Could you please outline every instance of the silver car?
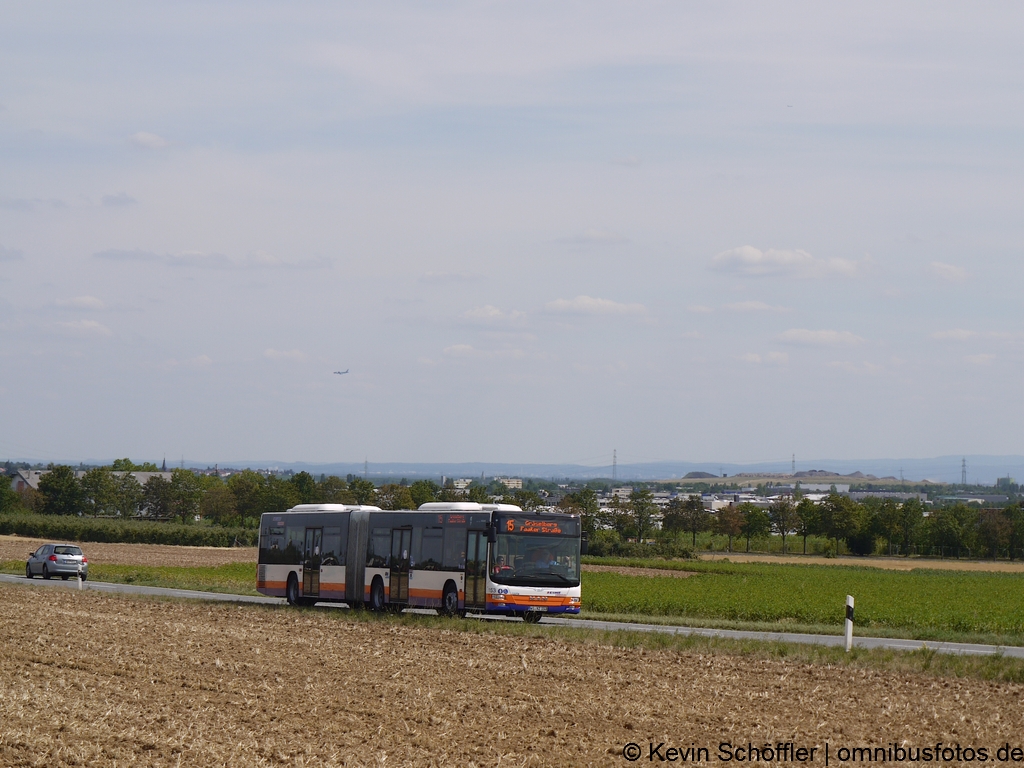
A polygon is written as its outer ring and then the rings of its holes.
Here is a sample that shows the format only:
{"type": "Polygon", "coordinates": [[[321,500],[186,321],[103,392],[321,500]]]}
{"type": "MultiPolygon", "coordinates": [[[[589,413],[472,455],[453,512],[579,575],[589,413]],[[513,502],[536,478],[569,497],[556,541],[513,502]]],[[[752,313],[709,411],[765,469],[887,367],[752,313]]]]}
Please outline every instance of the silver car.
{"type": "Polygon", "coordinates": [[[83,581],[87,578],[88,561],[79,546],[71,544],[44,544],[31,554],[26,564],[26,578],[30,579],[37,575],[41,575],[44,579],[48,579],[58,574],[64,581],[72,577],[77,578],[80,568],[83,581]]]}

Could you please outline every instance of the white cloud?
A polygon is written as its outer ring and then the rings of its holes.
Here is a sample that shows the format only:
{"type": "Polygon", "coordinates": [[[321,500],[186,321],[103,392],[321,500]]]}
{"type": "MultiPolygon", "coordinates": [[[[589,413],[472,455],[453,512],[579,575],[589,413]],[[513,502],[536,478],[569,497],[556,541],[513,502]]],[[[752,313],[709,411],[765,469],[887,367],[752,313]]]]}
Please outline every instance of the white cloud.
{"type": "Polygon", "coordinates": [[[973,331],[958,328],[951,330],[936,332],[931,335],[932,339],[943,340],[949,340],[962,341],[978,335],[973,331]]]}
{"type": "Polygon", "coordinates": [[[464,322],[481,325],[516,324],[521,323],[525,318],[525,313],[515,310],[505,312],[491,304],[466,310],[460,317],[464,322]]]}
{"type": "Polygon", "coordinates": [[[988,365],[996,358],[996,354],[987,353],[981,354],[969,355],[964,358],[967,362],[976,365],[988,365]]]}
{"type": "Polygon", "coordinates": [[[643,315],[648,312],[642,304],[629,304],[619,303],[611,300],[581,295],[571,299],[560,299],[546,303],[545,308],[548,312],[559,314],[598,315],[643,315]]]}
{"type": "Polygon", "coordinates": [[[782,365],[787,363],[789,359],[788,354],[779,352],[772,352],[765,355],[761,355],[756,353],[748,353],[739,358],[745,362],[760,365],[782,365]]]}
{"type": "Polygon", "coordinates": [[[810,278],[834,276],[854,277],[864,273],[872,263],[869,256],[857,262],[837,257],[819,258],[803,250],[770,249],[763,251],[748,245],[718,253],[712,260],[712,268],[721,271],[754,276],[787,276],[803,278],[810,278]]]}
{"type": "Polygon", "coordinates": [[[105,302],[93,296],[80,296],[70,299],[61,299],[56,302],[58,306],[100,311],[106,308],[105,302]]]}
{"type": "Polygon", "coordinates": [[[276,361],[299,362],[303,362],[307,359],[307,355],[303,352],[299,350],[294,350],[282,351],[268,348],[263,353],[266,358],[276,361]]]}
{"type": "Polygon", "coordinates": [[[168,142],[160,136],[149,132],[141,131],[132,135],[129,139],[135,145],[146,149],[157,150],[162,149],[168,146],[168,142]]]}
{"type": "Polygon", "coordinates": [[[782,341],[795,344],[810,346],[851,346],[863,343],[864,339],[848,331],[795,329],[790,329],[780,334],[778,338],[782,341]]]}
{"type": "Polygon", "coordinates": [[[736,312],[774,312],[781,313],[791,311],[788,307],[770,305],[764,302],[758,301],[747,301],[727,304],[723,308],[736,312]]]}
{"type": "Polygon", "coordinates": [[[968,274],[964,268],[940,262],[931,262],[928,268],[929,274],[937,279],[951,283],[962,283],[967,279],[968,274]]]}
{"type": "Polygon", "coordinates": [[[68,335],[85,338],[88,337],[107,337],[112,335],[112,331],[105,326],[94,320],[73,320],[75,321],[61,322],[54,324],[60,329],[68,335]]]}

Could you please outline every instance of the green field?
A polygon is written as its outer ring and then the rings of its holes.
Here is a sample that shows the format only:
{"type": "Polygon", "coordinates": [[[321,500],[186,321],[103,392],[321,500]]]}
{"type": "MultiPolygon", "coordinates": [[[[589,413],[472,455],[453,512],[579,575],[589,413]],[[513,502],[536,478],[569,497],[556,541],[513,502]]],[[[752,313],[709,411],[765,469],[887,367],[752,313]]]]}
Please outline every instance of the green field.
{"type": "MultiPolygon", "coordinates": [[[[95,581],[227,593],[255,595],[256,565],[249,563],[236,563],[212,567],[143,566],[107,564],[90,564],[88,580],[95,581]]],[[[0,572],[22,574],[26,571],[24,561],[5,561],[0,566],[0,572]]]]}
{"type": "MultiPolygon", "coordinates": [[[[585,572],[583,584],[584,616],[622,620],[650,620],[721,627],[839,633],[845,614],[845,595],[855,596],[857,633],[925,639],[971,640],[979,642],[1024,645],[1024,574],[926,570],[894,571],[865,567],[684,561],[603,560],[609,564],[692,571],[691,577],[621,575],[609,572],[585,572]]],[[[255,595],[255,565],[244,563],[205,568],[155,567],[98,564],[90,567],[90,580],[255,595]]],[[[7,561],[0,569],[8,573],[23,573],[24,563],[7,561]]]]}
{"type": "MultiPolygon", "coordinates": [[[[845,595],[853,595],[856,601],[855,622],[859,631],[886,630],[883,634],[898,634],[914,637],[951,637],[972,634],[1016,638],[1024,645],[1024,574],[1014,574],[916,569],[904,572],[865,567],[709,562],[670,563],[672,568],[695,573],[688,578],[627,576],[608,572],[584,574],[584,606],[589,613],[667,617],[747,623],[793,625],[840,628],[845,617],[845,595]]],[[[668,564],[663,561],[605,561],[609,564],[664,568],[668,564]]]]}

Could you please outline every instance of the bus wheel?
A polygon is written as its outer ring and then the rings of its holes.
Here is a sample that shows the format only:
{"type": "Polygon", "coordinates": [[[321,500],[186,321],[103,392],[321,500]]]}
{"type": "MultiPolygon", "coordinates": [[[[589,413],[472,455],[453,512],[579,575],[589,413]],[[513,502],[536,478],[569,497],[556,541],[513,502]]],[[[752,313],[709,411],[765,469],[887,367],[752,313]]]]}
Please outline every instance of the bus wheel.
{"type": "Polygon", "coordinates": [[[540,622],[543,613],[536,611],[528,611],[523,614],[523,618],[526,623],[536,624],[540,622]]]}
{"type": "Polygon", "coordinates": [[[458,593],[454,584],[450,582],[445,585],[443,593],[441,609],[440,614],[444,616],[455,616],[458,612],[458,593]]]}
{"type": "Polygon", "coordinates": [[[286,592],[286,598],[288,603],[293,606],[298,606],[301,602],[297,578],[295,574],[291,573],[288,578],[286,592]]]}
{"type": "Polygon", "coordinates": [[[376,577],[372,583],[370,597],[370,609],[376,612],[381,612],[385,610],[386,606],[383,584],[380,578],[376,577]]]}

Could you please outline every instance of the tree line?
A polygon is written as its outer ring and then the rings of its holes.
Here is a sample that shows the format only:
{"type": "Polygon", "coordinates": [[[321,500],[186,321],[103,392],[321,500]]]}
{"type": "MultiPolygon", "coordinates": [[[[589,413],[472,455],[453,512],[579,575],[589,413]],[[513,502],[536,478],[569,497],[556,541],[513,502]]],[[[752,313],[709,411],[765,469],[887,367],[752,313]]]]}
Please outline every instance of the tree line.
{"type": "Polygon", "coordinates": [[[824,537],[832,543],[827,551],[837,552],[841,541],[852,554],[866,555],[878,552],[908,555],[912,552],[997,557],[1006,552],[1009,557],[1024,556],[1024,511],[1018,503],[999,509],[978,509],[962,503],[936,507],[927,512],[924,503],[914,498],[900,503],[892,499],[869,498],[860,503],[838,493],[829,494],[819,504],[807,499],[777,498],[766,508],[747,502],[729,505],[714,512],[706,509],[700,494],[673,497],[662,513],[658,508],[649,489],[635,488],[626,499],[616,497],[608,507],[600,509],[595,492],[587,487],[562,499],[561,508],[583,515],[584,529],[593,541],[686,541],[695,549],[698,534],[710,531],[728,537],[728,549],[732,552],[734,539],[745,540],[749,552],[751,540],[775,534],[781,538],[783,551],[788,551],[790,537],[802,540],[802,552],[806,554],[808,537],[824,537]],[[657,515],[661,514],[661,527],[657,527],[657,515]]]}
{"type": "Polygon", "coordinates": [[[512,491],[475,484],[465,490],[442,486],[430,480],[376,486],[371,480],[350,475],[346,478],[322,475],[319,480],[303,470],[286,478],[245,470],[230,475],[225,481],[217,475],[199,474],[187,469],[173,469],[169,480],[158,474],[140,484],[132,472],[157,472],[156,466],[151,464],[136,465],[129,459],[119,459],[110,466],[88,469],[80,479],[71,466],[51,464],[40,479],[38,490],[27,488],[15,493],[5,484],[0,484],[0,512],[32,512],[49,515],[68,515],[123,518],[175,519],[187,524],[201,518],[217,525],[254,527],[264,512],[280,512],[298,504],[325,503],[375,505],[385,509],[413,509],[431,501],[471,501],[490,504],[495,498],[492,491],[501,493],[497,500],[520,505],[525,509],[535,509],[543,503],[538,493],[526,490],[512,491]]]}

